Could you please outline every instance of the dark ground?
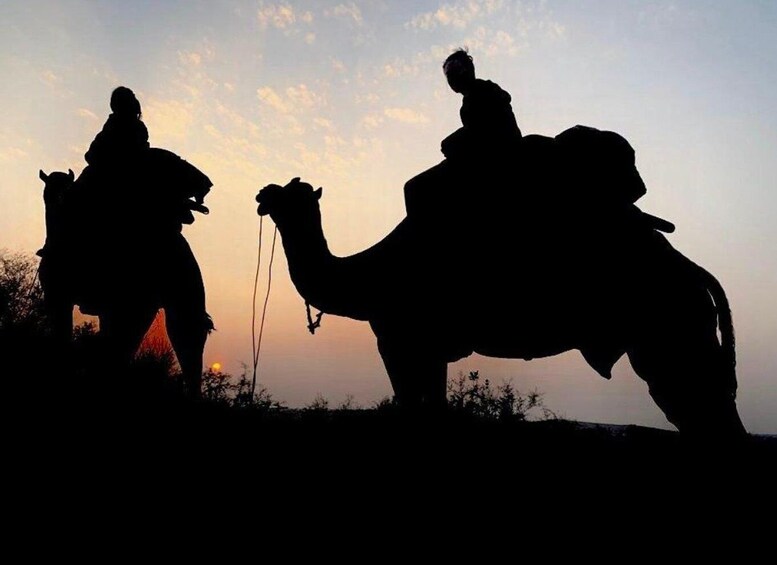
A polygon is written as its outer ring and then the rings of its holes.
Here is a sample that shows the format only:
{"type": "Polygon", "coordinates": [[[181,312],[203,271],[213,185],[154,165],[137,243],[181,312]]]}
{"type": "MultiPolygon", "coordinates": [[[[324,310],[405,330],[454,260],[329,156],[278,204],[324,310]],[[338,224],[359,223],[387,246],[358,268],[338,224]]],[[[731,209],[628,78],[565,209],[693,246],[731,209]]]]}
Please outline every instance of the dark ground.
{"type": "Polygon", "coordinates": [[[631,505],[634,500],[654,497],[670,505],[691,495],[712,504],[755,499],[775,490],[777,436],[754,436],[735,446],[714,439],[700,444],[680,437],[676,432],[633,426],[600,425],[555,419],[529,422],[514,418],[501,422],[454,411],[436,416],[409,414],[389,405],[373,409],[339,410],[237,407],[211,402],[190,403],[159,388],[121,386],[115,379],[81,377],[56,380],[46,376],[15,378],[9,372],[2,401],[6,418],[2,457],[8,501],[23,501],[23,512],[107,503],[106,513],[142,502],[150,508],[171,501],[216,499],[240,506],[314,505],[320,511],[356,504],[404,509],[451,503],[458,508],[481,508],[474,513],[553,511],[555,501],[564,501],[564,509],[580,499],[587,509],[602,503],[631,505]]]}

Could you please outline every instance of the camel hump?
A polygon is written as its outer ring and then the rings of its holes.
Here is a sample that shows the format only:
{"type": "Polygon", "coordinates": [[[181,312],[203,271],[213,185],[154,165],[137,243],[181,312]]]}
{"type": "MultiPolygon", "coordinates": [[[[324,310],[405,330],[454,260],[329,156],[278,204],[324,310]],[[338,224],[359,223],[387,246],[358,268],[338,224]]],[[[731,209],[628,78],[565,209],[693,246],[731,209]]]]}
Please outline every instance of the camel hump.
{"type": "Polygon", "coordinates": [[[175,231],[180,231],[181,224],[190,224],[194,222],[193,210],[207,215],[208,210],[202,203],[213,185],[208,176],[196,167],[173,152],[160,148],[151,148],[147,152],[135,190],[135,195],[138,201],[137,212],[151,222],[170,227],[175,227],[175,231]]]}
{"type": "Polygon", "coordinates": [[[586,198],[607,204],[632,204],[646,194],[646,187],[636,167],[634,149],[626,139],[616,132],[601,130],[589,126],[577,125],[558,134],[555,139],[560,155],[569,172],[572,183],[584,185],[586,198]]]}

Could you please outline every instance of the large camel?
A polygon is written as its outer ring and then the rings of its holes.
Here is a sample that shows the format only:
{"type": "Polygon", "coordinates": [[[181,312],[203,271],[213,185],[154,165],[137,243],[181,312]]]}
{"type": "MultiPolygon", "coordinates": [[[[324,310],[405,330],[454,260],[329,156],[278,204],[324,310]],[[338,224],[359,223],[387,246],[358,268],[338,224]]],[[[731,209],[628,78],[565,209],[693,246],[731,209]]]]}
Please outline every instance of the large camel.
{"type": "MultiPolygon", "coordinates": [[[[607,379],[615,363],[625,352],[637,374],[648,383],[651,396],[669,419],[683,434],[695,436],[739,436],[745,433],[735,405],[736,382],[733,326],[726,296],[716,278],[674,249],[635,206],[615,214],[586,215],[575,203],[560,203],[557,195],[527,189],[538,177],[549,178],[547,167],[538,173],[537,160],[529,155],[522,163],[537,174],[510,198],[499,196],[498,211],[484,211],[476,205],[493,194],[470,192],[468,177],[458,191],[447,186],[438,199],[439,219],[406,217],[389,235],[372,247],[349,257],[333,257],[323,234],[319,202],[323,191],[295,178],[284,186],[270,184],[257,193],[258,215],[270,215],[281,235],[292,281],[305,301],[323,312],[370,322],[398,403],[409,407],[444,405],[448,364],[475,352],[486,356],[527,359],[550,356],[577,348],[596,371],[607,379]]],[[[487,186],[498,185],[497,177],[492,177],[487,186]]],[[[537,138],[531,146],[545,143],[537,138]]]]}
{"type": "Polygon", "coordinates": [[[199,396],[205,341],[213,326],[205,308],[205,292],[200,269],[188,243],[180,232],[181,223],[193,222],[190,209],[207,212],[200,200],[210,185],[207,178],[186,162],[161,149],[152,149],[146,186],[126,195],[115,186],[79,186],[89,174],[88,166],[77,180],[72,171],[38,174],[44,183],[44,200],[46,208],[46,243],[41,252],[40,277],[46,307],[58,342],[65,348],[72,337],[73,307],[78,304],[82,312],[98,316],[106,360],[112,370],[120,370],[128,365],[160,308],[165,310],[166,329],[182,371],[187,394],[195,398],[199,396]],[[89,190],[89,199],[102,198],[102,202],[86,204],[80,193],[89,190]],[[198,194],[198,203],[187,199],[193,192],[198,194]]]}

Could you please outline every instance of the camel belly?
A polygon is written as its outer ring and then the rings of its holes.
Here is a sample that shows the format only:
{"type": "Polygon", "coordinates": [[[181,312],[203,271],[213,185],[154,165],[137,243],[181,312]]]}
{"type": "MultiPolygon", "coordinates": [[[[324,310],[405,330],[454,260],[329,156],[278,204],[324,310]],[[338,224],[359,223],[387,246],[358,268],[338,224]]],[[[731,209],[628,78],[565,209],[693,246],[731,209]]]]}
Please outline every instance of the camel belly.
{"type": "Polygon", "coordinates": [[[529,359],[554,356],[576,347],[572,333],[559,328],[533,327],[516,322],[512,327],[503,329],[491,328],[479,332],[475,340],[474,351],[479,354],[490,357],[513,359],[529,359]]]}

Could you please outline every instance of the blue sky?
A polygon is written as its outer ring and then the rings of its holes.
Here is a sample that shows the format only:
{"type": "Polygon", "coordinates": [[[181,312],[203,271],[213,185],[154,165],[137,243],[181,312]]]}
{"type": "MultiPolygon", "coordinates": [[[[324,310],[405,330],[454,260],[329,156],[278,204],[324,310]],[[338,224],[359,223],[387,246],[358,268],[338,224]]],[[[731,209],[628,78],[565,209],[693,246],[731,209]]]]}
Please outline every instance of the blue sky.
{"type": "MultiPolygon", "coordinates": [[[[777,363],[772,347],[777,341],[777,242],[774,150],[777,145],[777,5],[773,2],[563,1],[335,2],[161,2],[9,1],[0,4],[0,166],[0,247],[35,251],[44,237],[38,170],[83,169],[83,153],[107,116],[110,90],[121,83],[135,89],[142,103],[152,143],[175,151],[207,172],[215,184],[209,203],[213,213],[185,231],[199,259],[207,284],[209,308],[219,328],[208,345],[207,358],[234,372],[250,358],[250,297],[258,229],[252,197],[262,185],[298,176],[324,188],[324,228],[334,253],[356,252],[384,236],[403,216],[402,186],[407,179],[440,160],[439,141],[457,126],[460,98],[447,89],[439,65],[453,46],[469,46],[480,76],[494,80],[511,93],[518,122],[524,133],[554,134],[577,123],[618,131],[632,143],[648,192],[639,205],[678,224],[671,243],[718,276],[730,295],[738,338],[741,412],[751,430],[777,432],[777,363]]],[[[293,291],[279,256],[263,348],[262,377],[273,393],[292,404],[304,404],[320,392],[336,402],[351,393],[365,405],[391,391],[367,325],[329,317],[315,338],[306,333],[301,299],[293,291]]],[[[570,417],[596,421],[667,425],[624,360],[611,383],[596,377],[575,352],[553,359],[528,362],[472,358],[450,367],[450,374],[475,368],[497,380],[512,377],[519,388],[544,390],[548,405],[570,417]]],[[[466,270],[466,260],[451,273],[466,270]]]]}

